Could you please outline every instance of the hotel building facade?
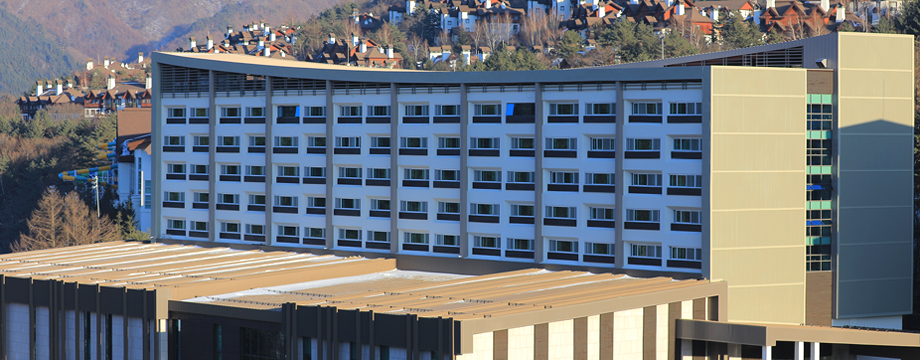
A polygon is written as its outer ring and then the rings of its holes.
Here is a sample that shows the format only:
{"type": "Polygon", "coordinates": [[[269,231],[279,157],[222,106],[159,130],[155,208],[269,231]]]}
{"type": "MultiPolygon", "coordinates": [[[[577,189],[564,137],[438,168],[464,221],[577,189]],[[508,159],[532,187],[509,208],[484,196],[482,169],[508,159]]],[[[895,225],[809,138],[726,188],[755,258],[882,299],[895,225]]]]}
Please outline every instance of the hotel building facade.
{"type": "Polygon", "coordinates": [[[911,312],[913,133],[913,57],[911,37],[841,33],[781,44],[637,64],[558,71],[454,73],[364,69],[229,55],[154,53],[152,232],[158,242],[257,244],[315,252],[403,258],[496,270],[533,267],[566,268],[704,278],[728,282],[728,320],[783,324],[864,325],[900,328],[900,315],[911,312]]]}

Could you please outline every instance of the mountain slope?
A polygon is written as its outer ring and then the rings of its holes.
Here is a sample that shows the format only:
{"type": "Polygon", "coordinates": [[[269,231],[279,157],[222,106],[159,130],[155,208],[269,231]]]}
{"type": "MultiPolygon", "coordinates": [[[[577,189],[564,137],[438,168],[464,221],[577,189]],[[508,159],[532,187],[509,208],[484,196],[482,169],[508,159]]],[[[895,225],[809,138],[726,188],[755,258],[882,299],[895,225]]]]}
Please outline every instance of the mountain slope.
{"type": "Polygon", "coordinates": [[[53,78],[72,71],[77,64],[72,55],[61,49],[57,41],[51,40],[54,36],[47,33],[33,22],[25,22],[4,9],[0,7],[0,33],[7,34],[7,50],[0,51],[0,93],[8,93],[18,95],[25,91],[33,91],[34,82],[40,78],[53,78]]]}

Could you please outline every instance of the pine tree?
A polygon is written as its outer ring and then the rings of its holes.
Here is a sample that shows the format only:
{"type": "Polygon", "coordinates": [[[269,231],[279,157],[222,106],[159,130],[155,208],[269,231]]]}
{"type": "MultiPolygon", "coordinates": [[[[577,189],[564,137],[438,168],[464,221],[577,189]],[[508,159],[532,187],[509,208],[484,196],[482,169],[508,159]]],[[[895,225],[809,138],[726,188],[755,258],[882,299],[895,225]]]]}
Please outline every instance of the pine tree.
{"type": "Polygon", "coordinates": [[[920,35],[920,0],[910,0],[902,2],[897,23],[897,27],[900,32],[906,34],[912,34],[915,36],[920,35]]]}
{"type": "Polygon", "coordinates": [[[744,20],[738,11],[732,11],[724,25],[723,24],[722,38],[725,44],[731,49],[743,48],[755,46],[763,44],[762,35],[754,28],[754,24],[744,20]]]}

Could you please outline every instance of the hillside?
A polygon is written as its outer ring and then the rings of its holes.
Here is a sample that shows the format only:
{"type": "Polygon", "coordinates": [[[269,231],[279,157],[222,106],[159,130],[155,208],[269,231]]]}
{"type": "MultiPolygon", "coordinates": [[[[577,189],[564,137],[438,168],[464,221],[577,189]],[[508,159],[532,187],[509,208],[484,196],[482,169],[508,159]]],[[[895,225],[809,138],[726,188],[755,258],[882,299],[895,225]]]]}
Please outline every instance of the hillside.
{"type": "MultiPolygon", "coordinates": [[[[29,36],[21,41],[13,40],[12,44],[26,44],[25,52],[35,58],[61,59],[57,52],[61,49],[68,55],[67,68],[48,68],[58,70],[50,74],[58,75],[65,72],[73,62],[82,63],[88,58],[100,58],[104,56],[113,56],[122,61],[134,60],[139,52],[149,52],[153,50],[173,50],[178,46],[185,46],[188,36],[202,37],[209,33],[219,36],[225,32],[228,24],[238,28],[245,22],[262,19],[275,26],[293,21],[303,21],[312,15],[334,5],[339,1],[297,0],[198,0],[194,1],[172,0],[61,0],[39,4],[28,0],[0,0],[0,28],[16,37],[29,36]],[[32,38],[48,34],[46,41],[32,38]],[[43,24],[40,28],[27,24],[43,24]],[[60,39],[51,43],[47,39],[60,39]]],[[[27,84],[7,81],[7,76],[0,76],[0,91],[18,94],[27,89],[27,84]]],[[[4,62],[0,64],[32,64],[32,60],[19,62],[4,62]]],[[[37,77],[21,73],[23,77],[31,76],[30,83],[37,77]]]]}
{"type": "Polygon", "coordinates": [[[17,44],[5,51],[0,52],[0,93],[7,93],[18,95],[24,91],[31,88],[37,78],[50,78],[71,71],[76,63],[72,56],[58,47],[56,41],[52,40],[54,36],[47,33],[33,22],[24,22],[4,9],[0,7],[0,32],[7,34],[7,44],[17,44]]]}

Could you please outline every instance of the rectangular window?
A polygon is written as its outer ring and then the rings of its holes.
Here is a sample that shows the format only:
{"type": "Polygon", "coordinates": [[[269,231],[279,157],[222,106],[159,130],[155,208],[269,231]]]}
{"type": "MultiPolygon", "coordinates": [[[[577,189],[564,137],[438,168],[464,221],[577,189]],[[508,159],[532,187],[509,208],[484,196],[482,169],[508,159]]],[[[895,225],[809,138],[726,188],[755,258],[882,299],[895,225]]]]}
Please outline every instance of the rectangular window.
{"type": "Polygon", "coordinates": [[[400,201],[400,211],[405,212],[423,213],[427,213],[428,209],[428,203],[424,201],[400,201]]]}
{"type": "Polygon", "coordinates": [[[167,117],[172,118],[184,118],[185,116],[185,108],[167,108],[167,117]]]}
{"type": "Polygon", "coordinates": [[[438,202],[438,213],[447,214],[460,214],[460,206],[458,202],[438,202]]]}
{"type": "Polygon", "coordinates": [[[588,242],[585,246],[585,254],[597,255],[612,256],[614,255],[614,245],[605,243],[596,243],[588,242]]]}
{"type": "Polygon", "coordinates": [[[391,138],[387,136],[382,136],[380,137],[371,137],[371,148],[390,148],[391,146],[391,138]]]}
{"type": "Polygon", "coordinates": [[[470,214],[475,215],[496,216],[500,215],[500,204],[480,204],[470,203],[470,214]]]}
{"type": "Polygon", "coordinates": [[[190,166],[190,174],[205,175],[209,173],[208,165],[198,164],[193,164],[191,165],[190,166]]]}
{"type": "Polygon", "coordinates": [[[386,199],[371,199],[371,210],[380,211],[389,211],[391,208],[390,204],[390,200],[386,199]]]}
{"type": "Polygon", "coordinates": [[[662,112],[662,106],[660,102],[655,103],[651,102],[639,102],[635,103],[632,103],[632,114],[639,115],[660,115],[662,112]]]}
{"type": "Polygon", "coordinates": [[[534,205],[515,204],[511,204],[511,215],[521,217],[534,217],[534,205]]]}
{"type": "Polygon", "coordinates": [[[459,181],[459,170],[451,170],[439,169],[435,171],[435,180],[442,181],[459,181]]]}
{"type": "Polygon", "coordinates": [[[297,166],[285,166],[281,165],[283,166],[278,166],[277,170],[278,172],[277,176],[290,177],[296,177],[300,176],[299,171],[300,168],[297,166]]]}
{"type": "Polygon", "coordinates": [[[627,151],[660,151],[660,139],[641,139],[627,138],[627,151]]]}
{"type": "Polygon", "coordinates": [[[265,116],[264,111],[264,107],[247,107],[246,110],[246,116],[249,117],[258,118],[263,117],[265,116]]]}
{"type": "Polygon", "coordinates": [[[660,221],[660,210],[628,209],[626,210],[627,216],[626,221],[635,222],[643,222],[656,223],[660,221]]]}
{"type": "Polygon", "coordinates": [[[678,210],[674,210],[674,223],[683,224],[692,224],[697,225],[701,224],[701,212],[699,211],[678,210]]]}
{"type": "Polygon", "coordinates": [[[369,179],[390,179],[390,169],[386,168],[367,168],[367,175],[369,179]]]}
{"type": "Polygon", "coordinates": [[[390,233],[385,231],[372,231],[368,230],[367,233],[367,241],[380,242],[384,242],[386,243],[390,242],[390,233]]]}
{"type": "Polygon", "coordinates": [[[232,165],[225,164],[221,165],[221,175],[240,175],[240,165],[235,165],[237,164],[232,165]]]}
{"type": "Polygon", "coordinates": [[[408,168],[404,170],[404,175],[405,179],[410,180],[429,180],[429,169],[422,169],[408,168]]]}
{"type": "Polygon", "coordinates": [[[697,188],[701,188],[702,184],[701,175],[683,175],[673,174],[669,175],[670,181],[670,187],[678,187],[697,188]]]}
{"type": "Polygon", "coordinates": [[[650,174],[632,173],[632,186],[643,186],[658,187],[662,186],[662,174],[650,174]]]}
{"type": "Polygon", "coordinates": [[[501,104],[474,104],[474,116],[501,116],[501,104]]]}
{"type": "Polygon", "coordinates": [[[253,224],[246,224],[245,227],[245,231],[247,235],[264,235],[264,227],[263,225],[253,224]]]}
{"type": "Polygon", "coordinates": [[[578,253],[578,244],[576,241],[554,240],[549,240],[549,251],[551,252],[578,253]]]}
{"type": "Polygon", "coordinates": [[[530,171],[508,171],[508,178],[507,182],[512,183],[534,183],[534,172],[530,171]]]}
{"type": "Polygon", "coordinates": [[[303,107],[304,111],[304,116],[307,117],[324,117],[326,116],[325,111],[326,110],[325,106],[305,106],[303,107]]]}
{"type": "Polygon", "coordinates": [[[367,105],[368,111],[368,116],[379,117],[386,116],[390,116],[390,106],[386,105],[367,105]]]}
{"type": "Polygon", "coordinates": [[[473,236],[473,247],[482,248],[487,248],[500,249],[500,238],[493,236],[473,236]]]}
{"type": "Polygon", "coordinates": [[[501,172],[497,170],[474,170],[473,175],[473,181],[478,182],[501,182],[501,172]]]}
{"type": "Polygon", "coordinates": [[[241,117],[241,111],[240,107],[221,107],[221,117],[233,118],[237,118],[241,117]]]}
{"type": "Polygon", "coordinates": [[[400,148],[427,148],[427,137],[400,137],[400,148]]]}
{"type": "Polygon", "coordinates": [[[184,202],[185,200],[185,193],[183,192],[166,192],[165,191],[164,196],[165,201],[174,202],[184,202]]]}
{"type": "Polygon", "coordinates": [[[325,238],[325,228],[309,227],[305,227],[304,230],[304,237],[309,238],[317,239],[321,239],[325,238]]]}
{"type": "Polygon", "coordinates": [[[699,248],[690,248],[674,247],[670,247],[670,259],[702,261],[702,250],[699,248]]]}
{"type": "Polygon", "coordinates": [[[546,138],[546,150],[577,150],[577,138],[546,138]]]}
{"type": "Polygon", "coordinates": [[[405,105],[405,116],[429,116],[429,105],[405,105]]]}
{"type": "Polygon", "coordinates": [[[459,109],[459,105],[435,105],[436,113],[437,116],[460,116],[459,109]]]}
{"type": "Polygon", "coordinates": [[[308,201],[307,206],[309,208],[326,208],[326,201],[325,197],[308,197],[308,201]]]}
{"type": "Polygon", "coordinates": [[[239,147],[240,145],[240,140],[238,136],[219,136],[218,139],[218,146],[235,147],[239,147]]]}
{"type": "Polygon", "coordinates": [[[258,165],[247,165],[246,168],[246,175],[255,176],[264,176],[265,174],[265,170],[264,166],[258,165]]]}
{"type": "Polygon", "coordinates": [[[298,207],[298,197],[294,196],[287,196],[276,195],[274,198],[274,206],[285,207],[298,207]]]}
{"type": "Polygon", "coordinates": [[[206,192],[193,192],[193,202],[198,203],[208,203],[209,201],[209,196],[210,194],[206,192]]]}
{"type": "Polygon", "coordinates": [[[297,147],[299,144],[299,137],[293,136],[274,136],[274,146],[279,147],[297,147]]]}
{"type": "Polygon", "coordinates": [[[701,150],[701,139],[697,138],[674,138],[674,151],[695,151],[697,152],[701,150]]]}
{"type": "Polygon", "coordinates": [[[195,231],[208,231],[208,222],[194,221],[190,221],[190,229],[188,230],[195,231]]]}
{"type": "Polygon", "coordinates": [[[355,106],[350,105],[340,106],[340,116],[347,117],[358,117],[362,116],[362,106],[353,105],[355,106]]]}
{"type": "Polygon", "coordinates": [[[356,210],[360,210],[360,199],[344,198],[335,198],[335,208],[337,209],[356,210]]]}
{"type": "Polygon", "coordinates": [[[569,171],[550,171],[550,184],[578,184],[578,173],[569,171]]]}
{"type": "Polygon", "coordinates": [[[500,149],[500,138],[484,138],[470,137],[470,149],[500,149]]]}
{"type": "Polygon", "coordinates": [[[702,115],[702,103],[670,103],[670,109],[669,113],[673,115],[702,115]]]}
{"type": "Polygon", "coordinates": [[[325,148],[326,146],[326,137],[316,136],[309,136],[307,139],[307,147],[310,148],[325,148]]]}
{"type": "MultiPolygon", "coordinates": [[[[325,174],[326,167],[304,167],[304,176],[311,178],[326,178],[326,172],[325,174]]],[[[359,176],[360,179],[360,172],[361,168],[357,168],[359,176]]],[[[342,168],[340,168],[340,178],[342,175],[342,168]]]]}
{"type": "Polygon", "coordinates": [[[221,204],[239,204],[239,194],[218,194],[217,202],[221,204]]]}
{"type": "Polygon", "coordinates": [[[534,138],[528,137],[511,137],[511,148],[514,149],[529,150],[533,150],[535,145],[534,144],[534,138]]]}
{"type": "Polygon", "coordinates": [[[591,145],[591,151],[615,151],[615,138],[609,137],[590,137],[591,145]]]}
{"type": "Polygon", "coordinates": [[[171,164],[167,164],[167,173],[170,174],[185,174],[186,172],[186,166],[185,164],[177,163],[169,163],[171,164]]]}
{"type": "Polygon", "coordinates": [[[635,257],[662,258],[661,245],[637,244],[631,244],[631,256],[635,257]]]}
{"type": "Polygon", "coordinates": [[[438,137],[438,149],[460,149],[460,141],[459,137],[438,137]]]}
{"type": "Polygon", "coordinates": [[[336,137],[335,139],[336,141],[335,146],[341,148],[360,148],[360,142],[361,138],[358,136],[356,137],[336,137]]]}
{"type": "MultiPolygon", "coordinates": [[[[207,135],[194,135],[193,138],[193,145],[196,146],[209,146],[210,142],[210,137],[207,135]]],[[[182,139],[182,143],[184,146],[184,136],[182,139]]]]}
{"type": "Polygon", "coordinates": [[[279,236],[288,236],[295,237],[299,236],[299,227],[295,226],[282,225],[278,225],[277,227],[279,236]]]}
{"type": "Polygon", "coordinates": [[[249,136],[249,146],[254,147],[262,147],[266,146],[266,141],[265,136],[260,136],[256,135],[254,136],[249,136]]]}
{"type": "Polygon", "coordinates": [[[350,229],[338,228],[338,239],[343,240],[353,240],[357,241],[361,240],[361,231],[357,229],[350,229]]]}
{"type": "Polygon", "coordinates": [[[415,233],[406,232],[404,235],[404,242],[410,244],[429,244],[429,234],[425,233],[415,233]]]}
{"type": "Polygon", "coordinates": [[[586,115],[614,115],[616,112],[616,105],[613,103],[585,103],[586,115]]]}
{"type": "Polygon", "coordinates": [[[362,168],[358,167],[340,167],[338,176],[342,178],[362,178],[362,168]]]}
{"type": "Polygon", "coordinates": [[[207,108],[192,108],[190,109],[191,117],[202,118],[208,117],[209,109],[207,108]]]}
{"type": "Polygon", "coordinates": [[[605,207],[590,207],[589,210],[590,211],[589,218],[591,220],[604,220],[606,221],[613,220],[613,215],[614,209],[605,207]]]}
{"type": "Polygon", "coordinates": [[[585,173],[585,184],[594,185],[615,185],[615,177],[613,173],[585,173]]]}
{"type": "Polygon", "coordinates": [[[509,103],[507,106],[507,115],[512,116],[535,116],[535,103],[509,103]]]}
{"type": "Polygon", "coordinates": [[[550,109],[550,115],[578,115],[578,103],[549,103],[550,109]]]}
{"type": "Polygon", "coordinates": [[[249,204],[254,205],[265,205],[266,203],[265,195],[261,194],[249,194],[249,204]]]}
{"type": "Polygon", "coordinates": [[[285,106],[278,106],[277,109],[278,113],[277,114],[278,117],[296,117],[300,115],[298,110],[299,110],[298,106],[287,105],[285,106]]]}
{"type": "Polygon", "coordinates": [[[549,218],[570,219],[576,219],[576,207],[549,206],[545,206],[545,216],[549,218]]]}
{"type": "Polygon", "coordinates": [[[167,229],[174,230],[184,230],[185,228],[185,220],[169,219],[167,221],[167,229]]]}
{"type": "MultiPolygon", "coordinates": [[[[184,146],[185,144],[185,137],[183,136],[165,136],[164,139],[164,145],[167,146],[184,146]]],[[[195,138],[197,142],[197,135],[195,138]]]]}
{"type": "Polygon", "coordinates": [[[459,246],[459,236],[455,235],[451,235],[437,234],[436,239],[436,245],[445,246],[459,246]]]}
{"type": "Polygon", "coordinates": [[[533,239],[525,239],[511,238],[507,238],[507,248],[511,250],[534,251],[534,243],[533,239]]]}
{"type": "Polygon", "coordinates": [[[220,223],[221,227],[221,232],[228,233],[235,233],[237,234],[241,232],[240,222],[222,222],[220,223]]]}

